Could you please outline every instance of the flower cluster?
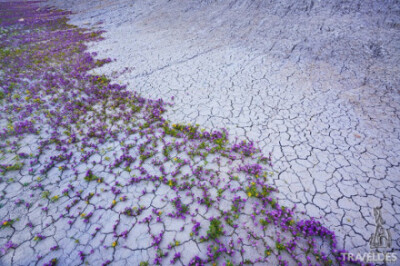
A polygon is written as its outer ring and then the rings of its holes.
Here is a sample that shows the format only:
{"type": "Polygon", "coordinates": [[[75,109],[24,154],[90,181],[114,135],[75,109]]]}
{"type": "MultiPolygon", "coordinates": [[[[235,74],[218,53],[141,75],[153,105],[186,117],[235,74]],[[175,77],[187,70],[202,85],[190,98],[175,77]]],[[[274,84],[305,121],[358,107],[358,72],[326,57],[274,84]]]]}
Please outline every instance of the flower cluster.
{"type": "Polygon", "coordinates": [[[17,247],[17,245],[10,240],[11,241],[9,241],[5,244],[4,245],[0,250],[1,255],[3,255],[7,253],[9,249],[12,249],[17,247]]]}

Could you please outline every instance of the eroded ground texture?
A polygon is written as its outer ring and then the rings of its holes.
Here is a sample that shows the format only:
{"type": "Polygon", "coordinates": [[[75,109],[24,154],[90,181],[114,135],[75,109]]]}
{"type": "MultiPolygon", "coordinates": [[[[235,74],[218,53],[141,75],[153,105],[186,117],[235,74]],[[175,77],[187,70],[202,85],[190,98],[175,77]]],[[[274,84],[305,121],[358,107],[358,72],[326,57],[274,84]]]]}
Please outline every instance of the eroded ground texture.
{"type": "Polygon", "coordinates": [[[295,205],[309,215],[320,218],[344,240],[344,247],[353,251],[368,249],[368,240],[376,228],[372,207],[383,206],[383,216],[393,235],[393,246],[397,251],[400,245],[399,230],[400,149],[399,122],[400,5],[398,1],[241,1],[92,1],[89,5],[71,1],[49,1],[74,11],[73,22],[79,25],[93,25],[102,21],[101,27],[107,30],[104,41],[94,44],[90,49],[117,60],[96,71],[121,81],[148,97],[174,98],[174,105],[165,116],[173,120],[198,123],[209,128],[226,127],[231,136],[257,141],[265,154],[272,152],[275,175],[272,180],[289,206],[295,205]]]}
{"type": "Polygon", "coordinates": [[[54,1],[43,3],[0,3],[0,81],[1,133],[0,264],[9,265],[46,264],[77,265],[85,263],[92,265],[213,264],[225,265],[251,263],[266,265],[342,264],[343,249],[353,252],[370,250],[368,242],[376,227],[372,208],[381,206],[383,219],[392,236],[392,247],[385,250],[399,252],[400,151],[399,120],[400,4],[394,1],[278,1],[164,1],[54,1]],[[53,9],[46,9],[47,4],[72,11],[72,15],[53,9]],[[81,29],[65,24],[67,14],[81,29]],[[102,32],[84,31],[82,27],[106,30],[102,32]],[[91,51],[98,54],[84,52],[87,40],[91,51]]]}

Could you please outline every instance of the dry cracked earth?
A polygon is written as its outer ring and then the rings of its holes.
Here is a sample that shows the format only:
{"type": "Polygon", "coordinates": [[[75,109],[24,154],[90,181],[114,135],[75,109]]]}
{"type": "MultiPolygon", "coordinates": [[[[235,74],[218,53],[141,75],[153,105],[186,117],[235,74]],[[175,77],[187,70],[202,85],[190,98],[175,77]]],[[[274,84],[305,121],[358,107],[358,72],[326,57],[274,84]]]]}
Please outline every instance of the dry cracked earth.
{"type": "Polygon", "coordinates": [[[269,1],[99,1],[81,4],[77,1],[64,1],[57,6],[73,10],[72,23],[84,26],[102,22],[101,28],[106,30],[104,41],[94,44],[91,49],[116,60],[97,71],[128,84],[147,97],[173,98],[175,104],[167,114],[171,120],[195,123],[211,128],[227,127],[232,136],[258,141],[265,154],[271,152],[276,173],[274,182],[287,202],[302,209],[312,216],[319,217],[344,239],[344,247],[353,250],[367,248],[369,238],[376,228],[372,208],[382,206],[387,226],[392,230],[395,248],[399,249],[400,189],[400,94],[399,64],[400,60],[400,4],[395,1],[280,1],[276,3],[269,1]]]}
{"type": "MultiPolygon", "coordinates": [[[[340,247],[352,252],[366,252],[370,251],[369,240],[377,227],[372,208],[382,207],[382,216],[392,236],[392,251],[400,253],[400,57],[400,3],[396,1],[297,1],[287,0],[278,2],[257,0],[195,1],[158,0],[142,1],[97,1],[53,0],[43,4],[73,11],[70,23],[83,27],[105,29],[104,40],[89,44],[90,51],[97,51],[99,59],[109,57],[116,60],[92,71],[96,74],[103,74],[150,99],[161,98],[174,103],[164,115],[168,120],[197,124],[208,129],[226,128],[231,139],[255,141],[265,155],[271,154],[274,174],[270,180],[279,191],[280,203],[290,207],[295,206],[307,216],[317,218],[331,230],[336,232],[340,247]]],[[[114,262],[127,263],[130,259],[136,263],[147,260],[152,256],[144,247],[150,245],[151,240],[136,230],[129,237],[131,242],[136,243],[135,251],[112,255],[123,259],[114,262]]],[[[147,208],[162,209],[163,195],[169,195],[163,188],[140,187],[128,193],[144,194],[141,202],[147,208]]],[[[196,243],[183,237],[180,252],[196,253],[196,243]]],[[[181,222],[169,227],[170,240],[181,237],[179,232],[186,232],[181,222]]],[[[103,219],[110,219],[109,226],[101,231],[111,232],[115,216],[104,212],[103,219]]],[[[84,232],[65,231],[68,237],[91,237],[84,232]]],[[[144,226],[142,231],[151,230],[158,232],[163,229],[144,226]]],[[[71,257],[64,263],[71,264],[81,261],[71,257]]],[[[112,242],[111,233],[99,242],[112,242]]],[[[97,200],[103,200],[114,195],[109,192],[97,200]]],[[[189,256],[179,262],[187,265],[189,256]]],[[[114,151],[114,147],[104,147],[106,151],[114,151]]],[[[101,259],[101,251],[97,251],[95,257],[101,259]]],[[[207,216],[205,209],[199,216],[207,216]]],[[[5,264],[11,260],[3,259],[5,264]]]]}

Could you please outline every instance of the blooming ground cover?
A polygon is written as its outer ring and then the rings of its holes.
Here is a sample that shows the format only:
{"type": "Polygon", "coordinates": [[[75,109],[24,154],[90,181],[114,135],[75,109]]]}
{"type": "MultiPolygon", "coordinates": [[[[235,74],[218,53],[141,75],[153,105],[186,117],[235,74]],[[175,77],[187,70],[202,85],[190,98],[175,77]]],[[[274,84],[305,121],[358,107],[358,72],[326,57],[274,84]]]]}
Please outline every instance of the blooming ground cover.
{"type": "Polygon", "coordinates": [[[207,131],[196,125],[173,123],[164,119],[163,114],[171,104],[160,99],[146,99],[103,76],[87,73],[112,59],[95,59],[96,54],[86,52],[85,42],[101,41],[101,33],[83,29],[67,24],[68,12],[47,8],[38,8],[35,2],[0,3],[0,176],[0,211],[1,225],[0,230],[1,264],[77,265],[87,263],[95,265],[120,264],[139,265],[168,264],[200,265],[207,264],[230,265],[261,263],[271,265],[331,265],[344,264],[334,233],[314,219],[305,219],[293,208],[282,207],[276,197],[276,189],[269,184],[271,158],[263,156],[253,143],[239,140],[229,141],[226,129],[207,131]]]}

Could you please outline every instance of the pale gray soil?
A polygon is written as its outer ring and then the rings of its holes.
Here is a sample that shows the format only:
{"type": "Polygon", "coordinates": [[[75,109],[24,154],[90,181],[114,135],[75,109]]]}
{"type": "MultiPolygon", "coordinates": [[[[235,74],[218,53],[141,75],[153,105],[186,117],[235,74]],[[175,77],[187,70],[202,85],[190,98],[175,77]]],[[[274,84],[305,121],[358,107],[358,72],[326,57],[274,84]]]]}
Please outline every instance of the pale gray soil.
{"type": "Polygon", "coordinates": [[[326,226],[336,231],[345,248],[353,252],[369,250],[368,240],[376,228],[372,207],[383,206],[382,215],[392,235],[394,250],[399,251],[400,243],[400,93],[400,4],[396,1],[278,1],[212,1],[165,0],[135,1],[104,1],[53,0],[47,4],[74,11],[71,22],[80,26],[97,27],[106,30],[104,41],[92,45],[89,50],[97,51],[100,58],[109,57],[117,60],[95,71],[107,75],[150,98],[174,99],[175,104],[166,115],[173,121],[197,123],[206,128],[223,127],[228,128],[232,139],[236,137],[257,141],[267,155],[271,151],[276,173],[273,181],[287,205],[295,205],[309,215],[321,219],[326,226]]]}

